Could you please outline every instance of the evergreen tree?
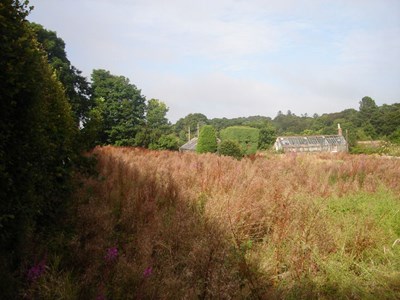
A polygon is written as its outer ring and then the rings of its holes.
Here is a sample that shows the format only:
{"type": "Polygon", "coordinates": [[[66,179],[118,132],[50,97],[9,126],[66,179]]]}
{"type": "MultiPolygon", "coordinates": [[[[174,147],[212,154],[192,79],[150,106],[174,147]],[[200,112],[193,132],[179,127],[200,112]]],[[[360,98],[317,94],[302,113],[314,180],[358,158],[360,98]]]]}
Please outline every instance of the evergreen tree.
{"type": "Polygon", "coordinates": [[[200,131],[197,145],[196,150],[197,153],[205,153],[209,152],[213,153],[217,151],[217,141],[215,129],[210,125],[206,125],[202,127],[200,131]]]}

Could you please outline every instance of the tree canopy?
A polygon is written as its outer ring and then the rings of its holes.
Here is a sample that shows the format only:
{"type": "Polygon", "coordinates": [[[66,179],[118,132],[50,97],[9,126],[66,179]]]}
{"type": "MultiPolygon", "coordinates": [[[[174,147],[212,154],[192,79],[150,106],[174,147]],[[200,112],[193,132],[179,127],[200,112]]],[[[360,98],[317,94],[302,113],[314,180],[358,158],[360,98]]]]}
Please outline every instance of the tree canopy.
{"type": "Polygon", "coordinates": [[[92,77],[92,94],[95,104],[94,109],[98,116],[98,140],[100,144],[131,145],[136,145],[135,136],[139,132],[140,127],[144,125],[145,115],[145,98],[141,95],[141,91],[126,78],[122,76],[113,75],[108,71],[101,69],[93,70],[92,77]]]}
{"type": "Polygon", "coordinates": [[[179,142],[176,137],[171,137],[171,126],[166,116],[169,109],[165,103],[157,99],[151,99],[147,102],[146,109],[145,123],[136,136],[136,145],[152,149],[165,149],[174,150],[178,149],[179,142]]]}
{"type": "Polygon", "coordinates": [[[90,85],[86,78],[81,75],[82,72],[72,65],[68,59],[65,49],[65,43],[61,38],[57,36],[56,32],[45,29],[41,24],[31,23],[29,25],[36,35],[36,38],[41,45],[42,49],[46,52],[48,61],[52,68],[56,71],[57,77],[63,85],[66,94],[74,115],[75,121],[78,125],[84,126],[89,117],[88,114],[93,105],[91,97],[91,90],[90,85]]]}

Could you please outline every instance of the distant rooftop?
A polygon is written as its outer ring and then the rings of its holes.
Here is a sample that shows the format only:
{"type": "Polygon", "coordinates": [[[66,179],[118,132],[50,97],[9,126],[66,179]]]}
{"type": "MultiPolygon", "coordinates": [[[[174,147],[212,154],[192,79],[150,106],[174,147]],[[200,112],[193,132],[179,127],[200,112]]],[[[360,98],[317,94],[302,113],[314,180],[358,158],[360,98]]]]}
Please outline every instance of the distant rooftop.
{"type": "Polygon", "coordinates": [[[179,150],[180,152],[189,151],[196,151],[196,149],[198,138],[194,137],[196,138],[193,138],[189,141],[180,147],[179,150]]]}

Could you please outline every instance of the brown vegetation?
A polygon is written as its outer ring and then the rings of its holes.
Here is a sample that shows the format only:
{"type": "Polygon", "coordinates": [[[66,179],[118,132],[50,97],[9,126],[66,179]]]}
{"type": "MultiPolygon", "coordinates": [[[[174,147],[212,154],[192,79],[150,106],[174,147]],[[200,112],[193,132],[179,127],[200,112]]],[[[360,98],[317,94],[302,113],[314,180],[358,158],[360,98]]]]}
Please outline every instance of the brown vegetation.
{"type": "Polygon", "coordinates": [[[83,272],[81,284],[86,296],[101,295],[127,299],[162,298],[166,299],[293,298],[362,298],[368,295],[384,295],[387,299],[400,296],[399,247],[391,245],[395,239],[400,237],[400,214],[400,161],[376,157],[322,154],[314,155],[278,155],[240,160],[208,154],[200,155],[191,153],[161,152],[130,148],[103,147],[93,150],[98,159],[99,177],[87,179],[78,196],[77,219],[79,234],[74,242],[74,252],[83,272]],[[118,248],[118,252],[111,260],[107,256],[107,250],[118,248]]]}

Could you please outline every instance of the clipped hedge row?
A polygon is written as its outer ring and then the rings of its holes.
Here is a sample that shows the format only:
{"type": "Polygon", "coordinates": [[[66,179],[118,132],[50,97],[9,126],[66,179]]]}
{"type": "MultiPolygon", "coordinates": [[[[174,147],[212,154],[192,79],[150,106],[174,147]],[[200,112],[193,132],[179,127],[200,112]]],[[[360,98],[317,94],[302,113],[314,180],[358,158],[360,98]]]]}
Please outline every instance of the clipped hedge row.
{"type": "Polygon", "coordinates": [[[205,153],[209,152],[213,153],[217,151],[217,142],[216,133],[214,127],[210,125],[206,125],[201,128],[199,135],[198,143],[196,148],[196,152],[199,153],[205,153]]]}
{"type": "Polygon", "coordinates": [[[258,148],[259,134],[259,129],[243,126],[233,126],[224,129],[220,132],[220,136],[222,141],[229,140],[235,141],[239,143],[241,147],[244,154],[247,155],[255,154],[258,148]]]}

